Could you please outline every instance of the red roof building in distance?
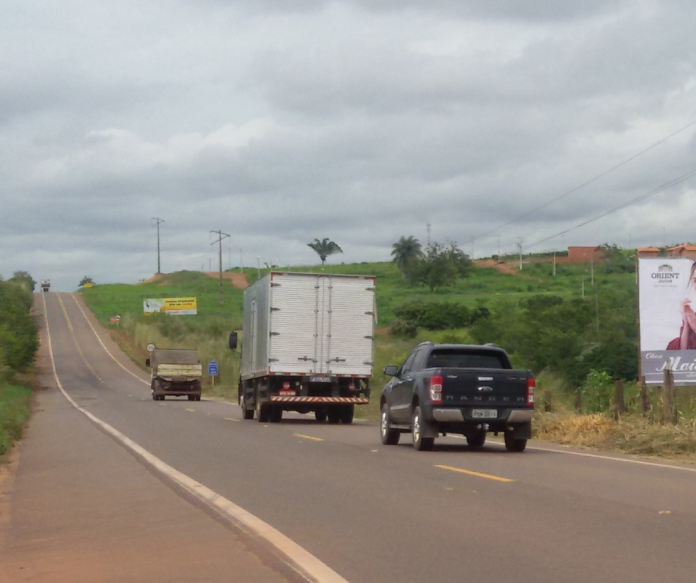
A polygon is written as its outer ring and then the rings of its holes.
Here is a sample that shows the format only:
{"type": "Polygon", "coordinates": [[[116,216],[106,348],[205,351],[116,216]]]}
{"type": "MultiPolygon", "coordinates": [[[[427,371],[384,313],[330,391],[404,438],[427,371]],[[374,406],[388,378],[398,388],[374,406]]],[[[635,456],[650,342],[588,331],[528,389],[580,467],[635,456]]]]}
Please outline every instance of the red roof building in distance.
{"type": "Polygon", "coordinates": [[[660,249],[656,247],[642,247],[636,249],[638,257],[659,257],[660,253],[660,249]]]}
{"type": "Polygon", "coordinates": [[[673,257],[696,258],[696,245],[685,243],[668,249],[668,255],[673,257]]]}

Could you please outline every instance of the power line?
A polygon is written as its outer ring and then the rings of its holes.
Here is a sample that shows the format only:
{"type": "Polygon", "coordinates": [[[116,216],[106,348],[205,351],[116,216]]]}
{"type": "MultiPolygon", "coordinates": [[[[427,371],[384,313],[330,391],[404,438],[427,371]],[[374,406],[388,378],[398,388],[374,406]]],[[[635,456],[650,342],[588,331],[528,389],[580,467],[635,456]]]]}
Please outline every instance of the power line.
{"type": "Polygon", "coordinates": [[[481,239],[537,212],[591,184],[632,161],[677,135],[696,124],[696,119],[688,124],[637,153],[576,187],[533,209],[524,214],[517,217],[473,239],[481,239]]]}
{"type": "Polygon", "coordinates": [[[696,168],[687,173],[682,175],[659,187],[641,195],[627,202],[579,224],[554,235],[540,240],[527,246],[532,247],[550,240],[587,225],[608,215],[628,207],[666,190],[691,178],[696,176],[696,168]]]}

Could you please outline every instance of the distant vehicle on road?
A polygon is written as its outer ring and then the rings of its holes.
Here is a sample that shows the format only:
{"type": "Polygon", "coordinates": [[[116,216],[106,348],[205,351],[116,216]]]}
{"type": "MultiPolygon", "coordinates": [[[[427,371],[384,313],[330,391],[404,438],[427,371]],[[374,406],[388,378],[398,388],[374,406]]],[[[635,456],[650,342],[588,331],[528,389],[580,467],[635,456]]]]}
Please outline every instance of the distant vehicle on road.
{"type": "Polygon", "coordinates": [[[40,284],[42,292],[46,292],[50,291],[50,280],[41,280],[40,284]]]}
{"type": "Polygon", "coordinates": [[[380,428],[382,442],[387,445],[397,445],[401,433],[412,432],[414,449],[419,450],[430,450],[439,434],[455,433],[465,435],[469,446],[476,448],[484,446],[487,432],[503,433],[506,447],[510,451],[523,452],[531,435],[531,424],[534,408],[535,378],[529,370],[514,370],[505,351],[492,345],[437,345],[425,341],[415,348],[401,366],[386,366],[383,373],[394,378],[383,388],[380,400],[381,415],[380,428]]]}
{"type": "Polygon", "coordinates": [[[152,348],[151,357],[146,360],[146,366],[151,367],[151,379],[152,399],[157,400],[164,400],[166,396],[187,396],[189,401],[201,401],[201,389],[202,367],[197,350],[173,349],[162,349],[152,348]]]}
{"type": "MultiPolygon", "coordinates": [[[[333,275],[278,272],[272,272],[244,291],[242,348],[239,386],[239,402],[246,420],[256,417],[259,422],[280,422],[283,411],[314,412],[317,422],[352,423],[355,405],[368,404],[370,392],[369,381],[372,376],[375,310],[375,278],[370,276],[333,275]]],[[[234,350],[238,344],[238,335],[233,331],[230,335],[230,348],[234,350]]]]}

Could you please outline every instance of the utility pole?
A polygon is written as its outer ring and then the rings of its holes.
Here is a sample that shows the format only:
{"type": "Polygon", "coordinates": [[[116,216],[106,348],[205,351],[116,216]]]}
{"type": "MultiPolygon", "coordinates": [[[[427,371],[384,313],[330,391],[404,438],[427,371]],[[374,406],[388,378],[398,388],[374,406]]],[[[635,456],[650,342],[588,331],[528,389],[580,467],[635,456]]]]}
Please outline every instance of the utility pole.
{"type": "Polygon", "coordinates": [[[240,271],[243,275],[244,272],[243,267],[243,250],[244,249],[240,248],[240,271]]]}
{"type": "Polygon", "coordinates": [[[427,223],[426,225],[427,229],[427,246],[430,247],[431,241],[430,233],[431,229],[431,223],[427,223]]]}
{"type": "Polygon", "coordinates": [[[157,274],[161,274],[160,251],[160,223],[166,222],[159,218],[152,218],[153,221],[156,221],[157,233],[157,274]]]}
{"type": "Polygon", "coordinates": [[[522,268],[522,258],[523,244],[524,238],[520,237],[517,239],[519,239],[517,245],[519,249],[519,269],[521,272],[522,268]]]}
{"type": "Polygon", "coordinates": [[[219,283],[220,303],[222,306],[223,302],[223,292],[222,269],[222,240],[226,238],[230,237],[230,234],[226,234],[219,230],[217,231],[211,230],[210,233],[215,233],[219,236],[218,240],[211,243],[210,245],[219,244],[219,283]]]}
{"type": "Polygon", "coordinates": [[[556,274],[556,253],[554,250],[553,257],[553,275],[555,278],[556,274]]]}

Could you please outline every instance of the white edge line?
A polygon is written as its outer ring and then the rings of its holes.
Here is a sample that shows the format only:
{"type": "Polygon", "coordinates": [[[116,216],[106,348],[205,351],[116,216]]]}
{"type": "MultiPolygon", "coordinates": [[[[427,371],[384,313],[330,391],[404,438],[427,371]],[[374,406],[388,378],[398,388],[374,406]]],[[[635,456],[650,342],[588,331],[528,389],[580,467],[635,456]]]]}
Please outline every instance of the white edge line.
{"type": "MultiPolygon", "coordinates": [[[[630,459],[621,458],[588,453],[552,449],[533,446],[528,446],[526,449],[559,454],[593,458],[602,460],[622,462],[676,470],[691,472],[696,472],[696,468],[692,468],[661,463],[630,459]]],[[[450,434],[447,436],[457,439],[466,439],[462,436],[450,434]]]]}
{"type": "Polygon", "coordinates": [[[167,464],[114,428],[78,405],[65,390],[58,376],[53,353],[45,296],[42,295],[48,343],[54,378],[58,387],[70,404],[140,457],[154,468],[169,478],[188,492],[232,521],[246,528],[247,530],[270,543],[280,554],[283,561],[306,579],[320,583],[347,583],[349,582],[299,545],[268,524],[242,508],[167,464]]]}
{"type": "Polygon", "coordinates": [[[150,385],[150,383],[127,369],[124,365],[120,363],[108,349],[105,345],[97,332],[89,320],[87,316],[74,294],[70,294],[73,298],[77,306],[82,313],[87,323],[94,333],[97,339],[107,353],[122,369],[135,378],[146,385],[150,385]]]}

